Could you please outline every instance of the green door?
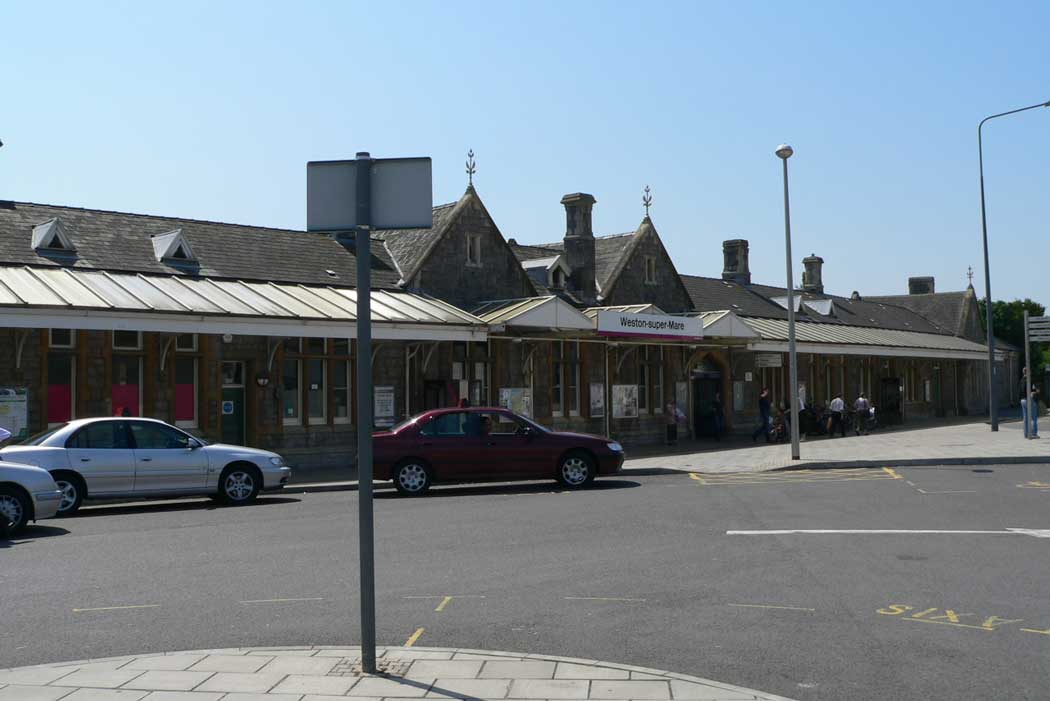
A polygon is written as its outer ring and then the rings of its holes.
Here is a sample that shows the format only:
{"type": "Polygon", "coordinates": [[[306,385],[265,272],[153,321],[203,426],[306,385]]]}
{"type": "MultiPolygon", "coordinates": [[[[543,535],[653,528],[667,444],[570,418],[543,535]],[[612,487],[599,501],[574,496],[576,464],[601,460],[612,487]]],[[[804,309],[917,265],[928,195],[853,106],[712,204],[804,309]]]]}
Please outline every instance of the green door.
{"type": "Polygon", "coordinates": [[[245,390],[243,382],[244,366],[242,362],[223,362],[223,378],[222,399],[220,407],[220,418],[222,442],[235,445],[244,445],[245,439],[245,390]]]}

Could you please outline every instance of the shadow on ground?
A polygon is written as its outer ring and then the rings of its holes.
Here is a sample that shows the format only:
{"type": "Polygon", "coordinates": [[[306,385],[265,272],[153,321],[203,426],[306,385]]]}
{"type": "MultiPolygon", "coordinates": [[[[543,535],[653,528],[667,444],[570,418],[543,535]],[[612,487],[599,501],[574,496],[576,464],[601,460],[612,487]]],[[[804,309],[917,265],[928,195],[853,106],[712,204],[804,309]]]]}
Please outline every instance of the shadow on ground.
{"type": "MultiPolygon", "coordinates": [[[[582,490],[568,489],[550,482],[534,483],[443,485],[432,488],[424,498],[439,498],[462,497],[485,495],[511,495],[606,491],[641,487],[640,483],[629,480],[617,479],[603,479],[582,490]]],[[[413,497],[403,497],[395,489],[385,489],[375,493],[375,499],[396,499],[413,497]]]]}
{"type": "Polygon", "coordinates": [[[190,511],[251,508],[301,502],[299,498],[285,497],[260,497],[255,501],[249,504],[237,506],[230,506],[218,503],[210,499],[199,499],[180,501],[166,501],[155,503],[147,503],[137,502],[133,504],[110,503],[105,505],[95,506],[86,506],[77,512],[72,518],[85,518],[123,514],[161,513],[175,511],[190,511]]]}

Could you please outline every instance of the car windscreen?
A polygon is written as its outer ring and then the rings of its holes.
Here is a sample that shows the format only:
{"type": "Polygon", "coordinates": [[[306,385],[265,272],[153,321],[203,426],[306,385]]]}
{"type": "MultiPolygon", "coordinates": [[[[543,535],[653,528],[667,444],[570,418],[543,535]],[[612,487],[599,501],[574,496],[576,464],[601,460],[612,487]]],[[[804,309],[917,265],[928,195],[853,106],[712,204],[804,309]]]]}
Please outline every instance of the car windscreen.
{"type": "Polygon", "coordinates": [[[36,446],[41,444],[48,438],[68,425],[67,423],[61,423],[46,430],[38,433],[22,441],[12,444],[28,446],[36,446]]]}
{"type": "Polygon", "coordinates": [[[411,417],[406,419],[405,419],[387,429],[385,429],[387,432],[394,433],[411,424],[415,423],[418,417],[411,417]]]}

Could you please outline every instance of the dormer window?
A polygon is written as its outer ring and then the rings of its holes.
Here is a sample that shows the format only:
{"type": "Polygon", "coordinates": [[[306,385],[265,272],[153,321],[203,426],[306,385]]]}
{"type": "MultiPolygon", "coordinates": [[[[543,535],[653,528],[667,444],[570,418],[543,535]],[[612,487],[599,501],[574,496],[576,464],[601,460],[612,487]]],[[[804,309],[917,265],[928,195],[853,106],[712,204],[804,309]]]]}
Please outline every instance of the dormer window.
{"type": "Polygon", "coordinates": [[[565,277],[564,274],[560,268],[555,268],[552,273],[552,287],[556,289],[560,289],[564,287],[564,281],[565,277]]]}
{"type": "Polygon", "coordinates": [[[183,234],[181,229],[176,229],[165,233],[154,235],[151,238],[156,259],[160,262],[182,264],[192,264],[197,262],[196,256],[183,234]]]}
{"type": "Polygon", "coordinates": [[[32,231],[31,245],[36,251],[57,252],[74,252],[75,248],[64,226],[58,218],[53,218],[34,227],[32,231]]]}
{"type": "Polygon", "coordinates": [[[472,266],[481,266],[481,234],[468,234],[466,237],[466,264],[472,266]]]}
{"type": "Polygon", "coordinates": [[[646,284],[654,285],[657,284],[656,273],[656,258],[649,256],[644,258],[645,274],[644,279],[646,284]]]}

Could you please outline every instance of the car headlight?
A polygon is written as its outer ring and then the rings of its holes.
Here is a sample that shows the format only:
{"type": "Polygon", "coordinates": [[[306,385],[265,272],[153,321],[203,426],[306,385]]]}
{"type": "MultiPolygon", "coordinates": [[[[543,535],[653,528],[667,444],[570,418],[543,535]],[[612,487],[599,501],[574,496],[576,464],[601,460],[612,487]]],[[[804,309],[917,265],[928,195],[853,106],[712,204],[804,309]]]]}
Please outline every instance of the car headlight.
{"type": "Polygon", "coordinates": [[[620,443],[616,442],[610,442],[606,444],[606,445],[609,450],[613,452],[623,452],[623,449],[620,443]]]}
{"type": "Polygon", "coordinates": [[[273,465],[279,467],[284,465],[283,459],[279,456],[269,457],[269,462],[273,465]]]}

